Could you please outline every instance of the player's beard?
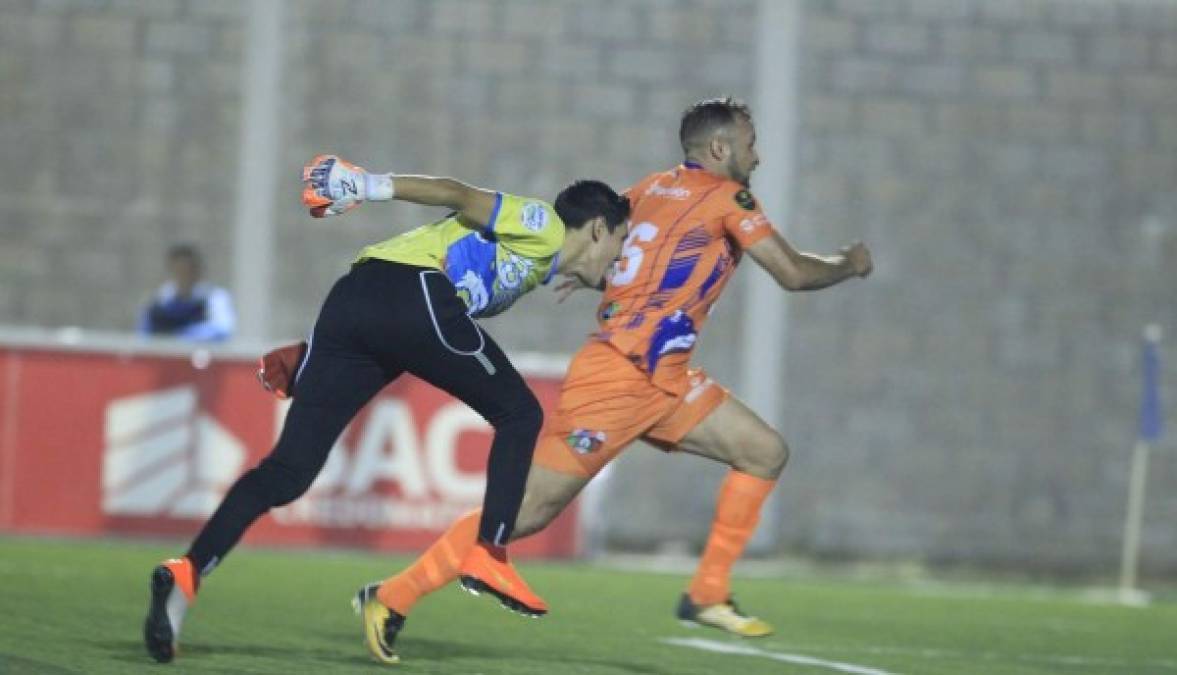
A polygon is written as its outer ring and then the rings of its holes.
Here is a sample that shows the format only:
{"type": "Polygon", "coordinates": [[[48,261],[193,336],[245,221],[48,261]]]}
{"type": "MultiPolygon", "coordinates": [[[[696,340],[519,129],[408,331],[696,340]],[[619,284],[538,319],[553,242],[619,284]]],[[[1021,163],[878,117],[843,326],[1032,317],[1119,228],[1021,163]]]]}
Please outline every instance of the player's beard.
{"type": "Polygon", "coordinates": [[[746,188],[750,188],[750,173],[741,170],[733,154],[727,161],[727,170],[732,179],[736,181],[746,188]]]}

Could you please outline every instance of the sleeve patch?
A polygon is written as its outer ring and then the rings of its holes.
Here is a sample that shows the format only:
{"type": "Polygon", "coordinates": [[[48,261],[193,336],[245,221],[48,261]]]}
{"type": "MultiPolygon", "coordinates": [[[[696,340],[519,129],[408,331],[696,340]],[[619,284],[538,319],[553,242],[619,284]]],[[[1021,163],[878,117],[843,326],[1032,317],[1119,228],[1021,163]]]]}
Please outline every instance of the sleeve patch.
{"type": "Polygon", "coordinates": [[[742,209],[751,211],[757,208],[756,200],[749,191],[745,189],[742,189],[734,194],[734,200],[742,209]]]}
{"type": "Polygon", "coordinates": [[[548,219],[548,215],[547,210],[541,202],[529,202],[523,208],[521,214],[521,220],[524,227],[528,230],[534,232],[540,232],[546,226],[548,219]]]}
{"type": "Polygon", "coordinates": [[[768,225],[767,218],[762,214],[756,214],[750,217],[742,219],[739,225],[740,229],[746,234],[750,234],[760,227],[768,225]]]}

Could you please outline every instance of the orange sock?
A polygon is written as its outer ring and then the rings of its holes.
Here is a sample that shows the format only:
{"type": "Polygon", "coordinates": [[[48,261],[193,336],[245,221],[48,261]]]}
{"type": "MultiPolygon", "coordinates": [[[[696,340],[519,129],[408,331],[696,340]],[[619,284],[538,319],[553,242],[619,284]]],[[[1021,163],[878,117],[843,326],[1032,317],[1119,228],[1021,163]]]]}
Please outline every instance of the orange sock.
{"type": "Polygon", "coordinates": [[[761,507],[776,482],[733,470],[728,475],[721,486],[713,525],[697,571],[688,589],[692,601],[698,605],[712,605],[727,601],[730,596],[730,576],[731,568],[742,553],[758,522],[761,507]]]}
{"type": "Polygon", "coordinates": [[[407,616],[412,606],[422,597],[457,579],[460,565],[477,541],[481,509],[477,509],[464,515],[454,522],[447,531],[410,566],[400,573],[385,580],[378,589],[377,596],[380,602],[402,615],[407,616]]]}

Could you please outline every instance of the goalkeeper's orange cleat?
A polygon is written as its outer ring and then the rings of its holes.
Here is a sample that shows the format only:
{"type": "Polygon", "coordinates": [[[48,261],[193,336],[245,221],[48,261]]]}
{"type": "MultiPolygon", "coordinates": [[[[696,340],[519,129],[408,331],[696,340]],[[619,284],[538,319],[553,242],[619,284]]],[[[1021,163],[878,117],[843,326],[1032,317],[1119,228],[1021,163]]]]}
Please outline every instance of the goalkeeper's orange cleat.
{"type": "Polygon", "coordinates": [[[151,597],[148,614],[144,624],[144,640],[147,651],[158,662],[165,663],[173,660],[178,647],[180,629],[187,610],[195,599],[197,583],[196,573],[191,562],[187,557],[164,561],[153,570],[151,577],[151,597]]]}
{"type": "Polygon", "coordinates": [[[462,588],[475,595],[487,592],[495,596],[505,608],[535,619],[548,613],[548,605],[531,590],[507,558],[505,548],[492,546],[481,541],[468,554],[459,569],[459,581],[462,588]]]}
{"type": "Polygon", "coordinates": [[[308,346],[307,341],[300,342],[284,346],[268,352],[259,359],[259,369],[257,373],[258,380],[266,390],[272,392],[279,399],[293,398],[295,379],[299,368],[305,358],[308,346]]]}

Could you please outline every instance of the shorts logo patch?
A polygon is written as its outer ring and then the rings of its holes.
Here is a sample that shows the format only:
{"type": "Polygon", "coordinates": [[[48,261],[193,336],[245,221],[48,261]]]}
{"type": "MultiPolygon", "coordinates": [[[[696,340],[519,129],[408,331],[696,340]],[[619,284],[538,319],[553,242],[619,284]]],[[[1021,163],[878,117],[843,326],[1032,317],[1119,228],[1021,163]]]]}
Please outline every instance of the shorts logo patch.
{"type": "Polygon", "coordinates": [[[548,212],[541,203],[535,202],[529,202],[523,208],[521,214],[522,223],[525,228],[533,232],[539,232],[546,226],[548,218],[548,212]]]}
{"type": "Polygon", "coordinates": [[[734,200],[742,209],[751,211],[756,209],[756,200],[748,190],[743,189],[734,194],[734,200]]]}
{"type": "Polygon", "coordinates": [[[566,441],[571,448],[577,453],[583,455],[598,451],[603,445],[606,439],[606,435],[604,432],[581,429],[576,429],[567,437],[566,441]]]}

